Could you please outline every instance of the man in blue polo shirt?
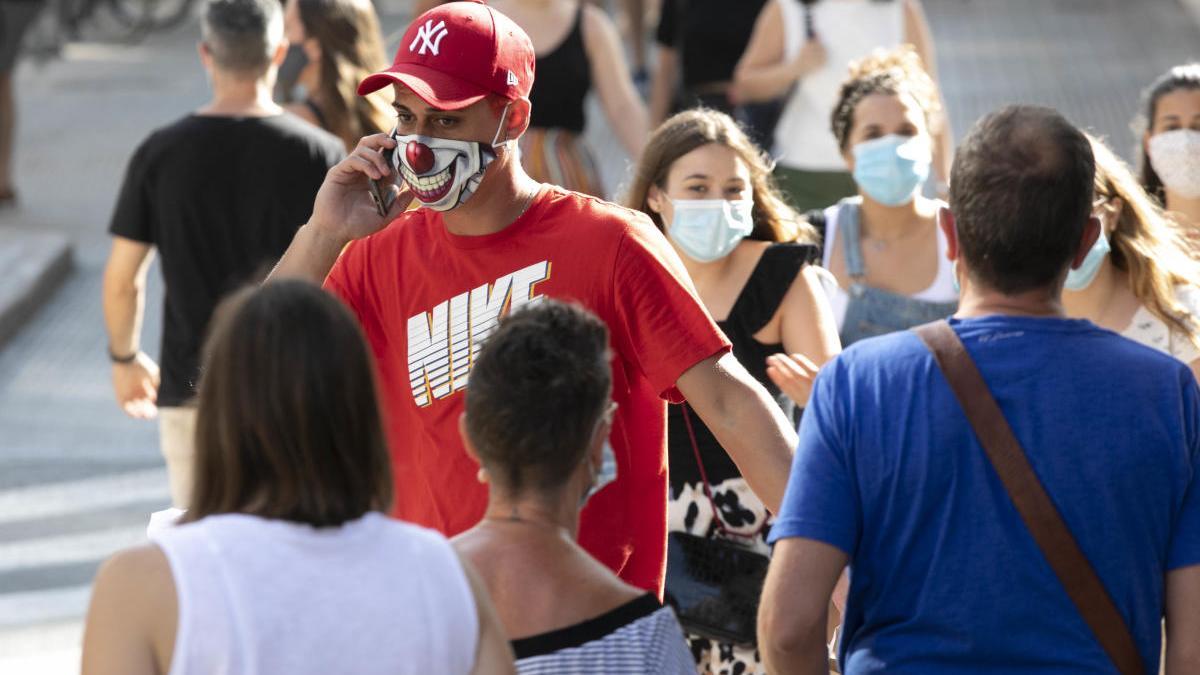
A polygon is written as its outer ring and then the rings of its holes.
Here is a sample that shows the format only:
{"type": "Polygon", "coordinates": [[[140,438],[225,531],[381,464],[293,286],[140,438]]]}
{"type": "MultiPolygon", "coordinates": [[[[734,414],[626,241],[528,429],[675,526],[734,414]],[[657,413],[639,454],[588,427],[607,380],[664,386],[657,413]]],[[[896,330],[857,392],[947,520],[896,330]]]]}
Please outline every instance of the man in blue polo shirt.
{"type": "MultiPolygon", "coordinates": [[[[1167,620],[1167,673],[1200,671],[1200,403],[1193,373],[1178,361],[1081,320],[1065,319],[1059,297],[1069,270],[1083,265],[1100,229],[1091,212],[1094,161],[1087,138],[1051,109],[1013,106],[983,118],[964,141],[955,158],[949,208],[939,216],[962,289],[960,309],[950,323],[977,365],[1034,470],[1128,627],[1147,673],[1159,672],[1162,616],[1167,620]]],[[[1112,673],[1116,670],[1031,537],[929,350],[914,333],[904,332],[857,343],[820,372],[806,413],[783,506],[771,534],[775,547],[760,614],[760,643],[771,673],[825,673],[825,611],[833,585],[848,562],[851,580],[839,651],[844,673],[1112,673]]]]}

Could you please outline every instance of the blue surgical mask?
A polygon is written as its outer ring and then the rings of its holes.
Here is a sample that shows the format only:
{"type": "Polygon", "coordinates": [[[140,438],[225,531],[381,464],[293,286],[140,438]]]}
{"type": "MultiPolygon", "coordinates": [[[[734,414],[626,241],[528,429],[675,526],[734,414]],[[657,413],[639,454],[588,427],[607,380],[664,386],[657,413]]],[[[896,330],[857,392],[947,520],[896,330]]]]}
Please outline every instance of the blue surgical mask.
{"type": "Polygon", "coordinates": [[[580,504],[581,508],[593,496],[606,486],[616,480],[618,471],[615,454],[609,441],[605,439],[602,449],[602,463],[595,475],[593,485],[584,493],[580,504]]]}
{"type": "Polygon", "coordinates": [[[912,201],[920,187],[928,178],[932,162],[932,150],[928,139],[921,137],[912,137],[893,134],[860,143],[854,146],[852,151],[855,159],[853,177],[860,189],[873,200],[887,206],[899,206],[912,201]]]}
{"type": "Polygon", "coordinates": [[[699,262],[711,262],[729,255],[741,240],[753,231],[753,200],[728,201],[724,200],[671,200],[674,210],[672,221],[666,228],[667,236],[688,257],[699,262]]]}
{"type": "Polygon", "coordinates": [[[1086,256],[1080,267],[1069,271],[1065,284],[1066,290],[1077,291],[1085,289],[1093,282],[1111,248],[1110,244],[1102,229],[1098,238],[1086,256]]]}

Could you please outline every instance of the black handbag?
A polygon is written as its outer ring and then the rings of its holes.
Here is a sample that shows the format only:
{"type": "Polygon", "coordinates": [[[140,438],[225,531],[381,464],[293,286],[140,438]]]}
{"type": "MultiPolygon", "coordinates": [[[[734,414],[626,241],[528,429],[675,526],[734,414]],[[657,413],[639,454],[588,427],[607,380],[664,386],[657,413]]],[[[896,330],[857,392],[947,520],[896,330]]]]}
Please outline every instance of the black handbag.
{"type": "Polygon", "coordinates": [[[685,403],[682,410],[705,494],[710,504],[719,539],[680,532],[669,532],[665,593],[665,602],[673,608],[682,625],[688,632],[721,642],[757,646],[756,623],[760,597],[769,562],[769,557],[751,549],[745,542],[747,537],[729,532],[723,524],[714,501],[685,403]]]}

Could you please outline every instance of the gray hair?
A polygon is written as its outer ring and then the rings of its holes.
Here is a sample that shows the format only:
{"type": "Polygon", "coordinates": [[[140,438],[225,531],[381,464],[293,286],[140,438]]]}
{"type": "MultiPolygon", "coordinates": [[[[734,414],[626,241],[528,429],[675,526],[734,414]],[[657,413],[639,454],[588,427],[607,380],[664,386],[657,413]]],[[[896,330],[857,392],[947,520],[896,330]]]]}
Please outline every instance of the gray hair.
{"type": "Polygon", "coordinates": [[[205,4],[201,23],[203,40],[217,67],[223,70],[258,77],[267,71],[274,53],[283,39],[283,12],[280,0],[208,0],[205,4]]]}

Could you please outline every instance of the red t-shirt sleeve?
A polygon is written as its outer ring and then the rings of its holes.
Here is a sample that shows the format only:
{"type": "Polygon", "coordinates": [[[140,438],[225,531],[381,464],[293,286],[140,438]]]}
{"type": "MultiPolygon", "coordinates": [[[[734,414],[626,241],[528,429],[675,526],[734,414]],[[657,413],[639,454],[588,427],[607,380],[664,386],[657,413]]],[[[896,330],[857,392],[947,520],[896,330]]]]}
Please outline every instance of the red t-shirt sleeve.
{"type": "Polygon", "coordinates": [[[615,320],[611,339],[630,359],[663,398],[677,403],[684,399],[674,386],[683,373],[704,359],[730,351],[730,344],[697,297],[685,268],[662,234],[643,216],[628,227],[618,248],[612,287],[615,320]]]}

